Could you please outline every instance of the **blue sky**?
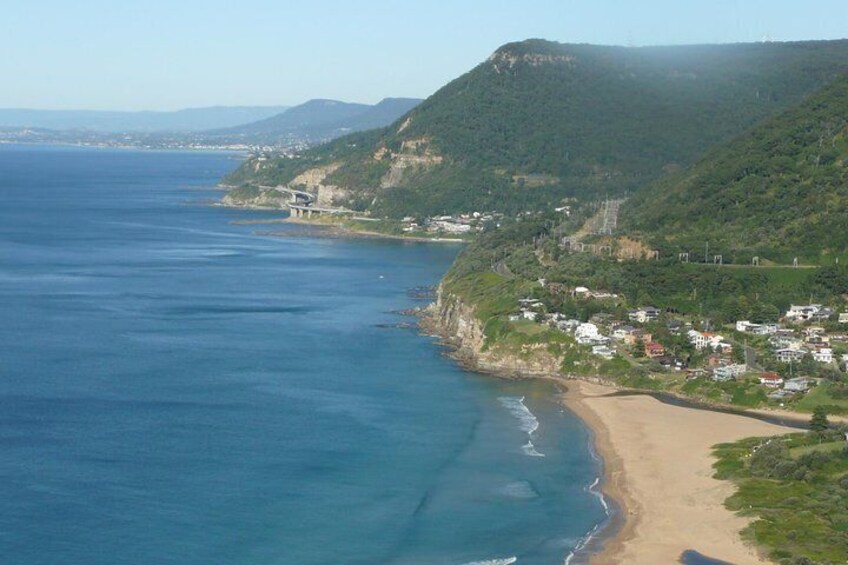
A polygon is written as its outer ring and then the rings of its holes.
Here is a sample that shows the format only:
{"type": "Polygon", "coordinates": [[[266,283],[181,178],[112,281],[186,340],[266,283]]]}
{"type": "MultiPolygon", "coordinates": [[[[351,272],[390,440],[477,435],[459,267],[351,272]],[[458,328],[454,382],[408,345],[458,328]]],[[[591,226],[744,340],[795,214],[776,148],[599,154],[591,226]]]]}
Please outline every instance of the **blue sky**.
{"type": "Polygon", "coordinates": [[[317,97],[373,103],[385,96],[426,97],[448,81],[473,67],[503,43],[536,36],[557,41],[625,45],[748,42],[768,37],[778,41],[848,37],[848,0],[711,0],[644,0],[637,2],[618,0],[406,1],[302,0],[298,2],[254,0],[103,0],[5,0],[0,11],[0,107],[119,109],[169,109],[213,105],[293,105],[317,97]]]}

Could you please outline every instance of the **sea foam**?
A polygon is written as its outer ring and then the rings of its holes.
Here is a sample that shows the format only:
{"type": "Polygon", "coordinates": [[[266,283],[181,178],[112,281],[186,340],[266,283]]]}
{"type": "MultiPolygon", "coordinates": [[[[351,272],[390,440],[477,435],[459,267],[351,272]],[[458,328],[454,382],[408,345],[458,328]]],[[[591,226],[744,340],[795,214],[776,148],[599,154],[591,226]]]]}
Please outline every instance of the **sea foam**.
{"type": "Polygon", "coordinates": [[[528,434],[528,442],[522,446],[522,450],[526,455],[534,457],[544,457],[544,453],[537,451],[532,441],[532,436],[538,429],[540,424],[538,419],[527,407],[524,403],[524,396],[520,397],[499,397],[498,399],[501,404],[510,411],[511,414],[518,419],[520,429],[528,434]]]}
{"type": "Polygon", "coordinates": [[[514,556],[504,558],[497,558],[485,560],[476,561],[468,562],[462,565],[510,565],[517,562],[518,558],[514,556]]]}

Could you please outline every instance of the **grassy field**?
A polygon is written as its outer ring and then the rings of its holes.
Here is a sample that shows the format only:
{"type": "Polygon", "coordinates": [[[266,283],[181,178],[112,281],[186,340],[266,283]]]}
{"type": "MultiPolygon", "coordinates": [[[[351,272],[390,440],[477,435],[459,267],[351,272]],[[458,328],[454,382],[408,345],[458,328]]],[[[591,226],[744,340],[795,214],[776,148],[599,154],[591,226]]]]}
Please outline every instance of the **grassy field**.
{"type": "Polygon", "coordinates": [[[826,382],[818,386],[813,388],[800,399],[790,404],[793,409],[805,412],[811,412],[818,406],[825,406],[830,414],[843,414],[848,413],[848,399],[837,399],[832,397],[830,393],[830,384],[826,382]]]}

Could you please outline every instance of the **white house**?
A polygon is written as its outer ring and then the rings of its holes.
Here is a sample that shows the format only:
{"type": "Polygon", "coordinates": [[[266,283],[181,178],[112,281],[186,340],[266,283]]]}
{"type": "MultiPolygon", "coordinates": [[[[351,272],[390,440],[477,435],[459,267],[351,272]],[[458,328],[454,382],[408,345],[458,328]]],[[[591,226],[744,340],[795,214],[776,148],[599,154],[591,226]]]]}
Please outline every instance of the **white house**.
{"type": "Polygon", "coordinates": [[[604,345],[597,345],[592,347],[592,353],[605,359],[612,359],[615,354],[614,350],[604,345]]]}
{"type": "Polygon", "coordinates": [[[613,339],[620,341],[624,341],[631,335],[637,331],[635,327],[627,325],[623,325],[625,326],[620,326],[615,329],[612,334],[613,339]]]}
{"type": "Polygon", "coordinates": [[[753,332],[755,328],[761,327],[759,324],[754,324],[746,320],[736,321],[736,331],[741,332],[753,332]]]}
{"type": "Polygon", "coordinates": [[[640,323],[645,323],[656,320],[658,319],[660,312],[657,308],[651,306],[647,306],[628,312],[628,316],[630,320],[640,323]]]}
{"type": "Polygon", "coordinates": [[[806,353],[804,350],[791,348],[782,348],[784,349],[779,349],[775,352],[778,360],[783,363],[796,362],[800,361],[806,353]]]}
{"type": "Polygon", "coordinates": [[[711,332],[699,332],[695,330],[690,330],[687,334],[690,342],[694,345],[697,350],[702,350],[708,347],[714,349],[723,344],[724,338],[718,334],[714,334],[711,332]]]}
{"type": "Polygon", "coordinates": [[[795,377],[797,378],[788,379],[784,384],[784,390],[792,392],[807,392],[810,388],[812,383],[810,379],[806,377],[795,377]]]}
{"type": "Polygon", "coordinates": [[[811,353],[815,361],[822,363],[829,364],[833,362],[833,353],[832,349],[828,348],[821,348],[811,353]]]}
{"type": "Polygon", "coordinates": [[[818,314],[822,307],[820,304],[812,304],[808,305],[791,305],[789,310],[785,313],[785,318],[790,321],[803,322],[807,321],[813,318],[818,314]]]}
{"type": "Polygon", "coordinates": [[[713,380],[722,382],[731,380],[736,378],[736,377],[745,373],[747,369],[746,364],[736,364],[730,365],[716,367],[713,371],[713,380]]]}
{"type": "Polygon", "coordinates": [[[578,344],[586,345],[591,344],[600,336],[597,325],[590,323],[581,323],[575,330],[575,334],[578,344]]]}

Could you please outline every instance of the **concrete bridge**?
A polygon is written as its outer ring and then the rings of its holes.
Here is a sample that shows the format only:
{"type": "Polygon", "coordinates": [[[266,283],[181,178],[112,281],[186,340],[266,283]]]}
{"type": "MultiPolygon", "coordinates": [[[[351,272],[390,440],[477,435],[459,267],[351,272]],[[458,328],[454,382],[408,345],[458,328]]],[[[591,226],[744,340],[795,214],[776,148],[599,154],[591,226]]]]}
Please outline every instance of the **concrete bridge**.
{"type": "Polygon", "coordinates": [[[315,205],[317,200],[317,196],[309,192],[293,189],[284,185],[280,185],[272,187],[259,185],[259,188],[265,190],[274,190],[291,196],[288,206],[292,217],[299,218],[311,218],[322,214],[339,215],[347,215],[354,214],[354,211],[341,208],[320,207],[315,205]]]}
{"type": "Polygon", "coordinates": [[[316,201],[317,197],[311,193],[290,188],[284,185],[280,185],[272,187],[270,186],[264,186],[260,185],[259,188],[265,190],[274,190],[285,194],[289,194],[291,197],[290,203],[298,205],[309,206],[313,205],[316,201]]]}
{"type": "Polygon", "coordinates": [[[354,211],[341,208],[334,208],[320,207],[309,205],[301,205],[289,203],[289,208],[292,216],[296,218],[313,218],[311,217],[324,214],[335,215],[351,215],[355,213],[354,211]]]}

